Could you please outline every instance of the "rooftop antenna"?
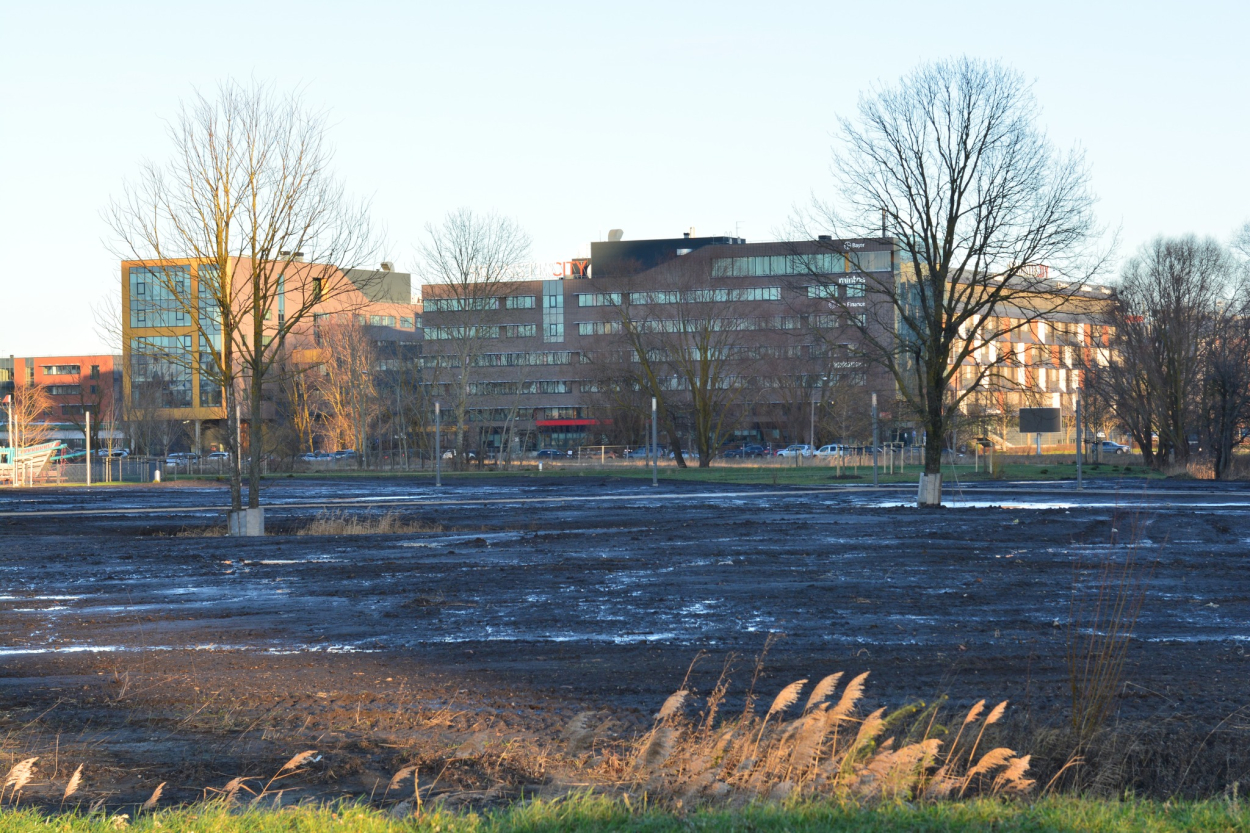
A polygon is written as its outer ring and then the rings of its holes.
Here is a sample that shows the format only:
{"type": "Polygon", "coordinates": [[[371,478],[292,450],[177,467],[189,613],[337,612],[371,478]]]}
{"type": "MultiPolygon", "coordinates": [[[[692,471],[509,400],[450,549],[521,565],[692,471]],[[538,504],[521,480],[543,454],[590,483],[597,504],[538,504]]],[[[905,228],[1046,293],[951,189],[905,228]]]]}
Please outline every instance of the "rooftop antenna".
{"type": "Polygon", "coordinates": [[[883,239],[887,237],[887,210],[883,207],[881,210],[881,235],[883,239]]]}

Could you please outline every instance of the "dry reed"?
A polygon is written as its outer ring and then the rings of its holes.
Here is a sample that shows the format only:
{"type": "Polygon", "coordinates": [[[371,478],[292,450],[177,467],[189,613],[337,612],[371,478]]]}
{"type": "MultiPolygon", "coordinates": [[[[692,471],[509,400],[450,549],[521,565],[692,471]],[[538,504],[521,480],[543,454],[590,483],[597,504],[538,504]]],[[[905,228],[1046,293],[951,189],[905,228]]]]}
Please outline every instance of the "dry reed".
{"type": "MultiPolygon", "coordinates": [[[[847,683],[836,703],[832,702],[841,674],[822,678],[799,712],[794,714],[805,680],[785,685],[761,719],[750,705],[733,720],[715,720],[725,692],[722,678],[694,718],[686,716],[693,698],[685,689],[671,696],[657,714],[651,729],[637,743],[633,751],[632,777],[652,795],[688,803],[826,795],[859,800],[937,799],[975,794],[986,795],[1026,793],[1035,783],[1026,777],[1030,759],[1002,746],[980,753],[987,729],[1003,717],[1007,703],[999,703],[982,719],[984,701],[971,707],[951,744],[936,736],[945,732],[935,721],[937,706],[928,708],[904,731],[904,722],[919,710],[919,706],[900,709],[891,714],[880,708],[861,718],[855,713],[868,675],[864,672],[847,683]]],[[[569,734],[583,738],[590,730],[587,714],[581,714],[569,734]]]]}
{"type": "Polygon", "coordinates": [[[350,535],[432,533],[445,531],[440,524],[421,521],[405,521],[397,512],[389,511],[381,515],[361,515],[338,512],[321,512],[306,526],[296,531],[296,535],[350,535]]]}

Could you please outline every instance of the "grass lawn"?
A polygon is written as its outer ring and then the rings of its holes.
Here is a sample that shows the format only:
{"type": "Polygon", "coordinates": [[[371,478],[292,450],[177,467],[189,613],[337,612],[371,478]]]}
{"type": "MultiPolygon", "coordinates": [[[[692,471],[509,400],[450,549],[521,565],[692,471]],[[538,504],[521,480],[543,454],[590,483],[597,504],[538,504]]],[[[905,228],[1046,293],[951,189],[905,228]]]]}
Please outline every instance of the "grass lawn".
{"type": "MultiPolygon", "coordinates": [[[[818,802],[783,805],[754,805],[736,811],[704,810],[681,814],[660,810],[631,809],[618,801],[592,797],[530,803],[481,814],[439,811],[399,820],[383,812],[352,805],[272,811],[236,811],[204,806],[150,813],[131,813],[130,831],[192,831],[208,833],[244,833],[346,831],[373,833],[396,831],[438,831],[442,833],[538,833],[542,831],[752,831],[756,833],[818,831],[869,833],[889,831],[1067,831],[1091,833],[1244,831],[1250,829],[1250,806],[1234,801],[1177,802],[1119,801],[1055,798],[1032,802],[1005,802],[991,799],[918,805],[890,804],[869,808],[818,802]]],[[[7,833],[114,831],[125,825],[115,814],[43,816],[32,810],[0,812],[0,831],[7,833]]]]}

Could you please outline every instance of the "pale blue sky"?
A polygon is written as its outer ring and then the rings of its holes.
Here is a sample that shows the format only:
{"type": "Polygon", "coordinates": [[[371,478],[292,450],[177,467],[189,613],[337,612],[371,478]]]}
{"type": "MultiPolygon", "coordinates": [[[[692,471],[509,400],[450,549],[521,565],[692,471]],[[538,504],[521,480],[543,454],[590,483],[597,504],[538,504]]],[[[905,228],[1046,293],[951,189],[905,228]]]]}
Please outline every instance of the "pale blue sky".
{"type": "Polygon", "coordinates": [[[1103,221],[1122,228],[1122,253],[1158,233],[1228,234],[1250,218],[1247,163],[1250,4],[1229,2],[1047,2],[1030,6],[997,2],[715,3],[221,2],[3,3],[0,7],[0,245],[5,261],[0,299],[0,355],[55,355],[102,350],[89,307],[119,281],[100,212],[145,157],[164,159],[170,152],[163,125],[190,91],[231,75],[303,88],[308,102],[333,113],[337,166],[352,192],[371,196],[398,268],[409,268],[424,224],[461,205],[513,214],[533,236],[536,261],[588,254],[588,244],[618,226],[631,238],[734,232],[753,240],[774,238],[810,192],[829,193],[831,133],[870,83],[894,80],[920,61],[962,54],[1006,60],[1035,81],[1043,122],[1059,145],[1081,144],[1088,152],[1103,221]]]}

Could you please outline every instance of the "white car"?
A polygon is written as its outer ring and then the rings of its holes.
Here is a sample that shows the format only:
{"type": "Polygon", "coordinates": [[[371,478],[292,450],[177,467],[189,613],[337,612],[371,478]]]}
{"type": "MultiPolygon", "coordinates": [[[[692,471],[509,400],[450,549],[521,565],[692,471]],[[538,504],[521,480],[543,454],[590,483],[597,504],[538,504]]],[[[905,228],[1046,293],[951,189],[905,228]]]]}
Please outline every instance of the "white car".
{"type": "Polygon", "coordinates": [[[811,445],[805,444],[793,444],[775,453],[779,457],[793,457],[798,456],[807,457],[811,457],[814,453],[811,445]]]}
{"type": "Polygon", "coordinates": [[[843,456],[846,452],[846,447],[839,444],[829,444],[821,447],[814,452],[814,455],[822,457],[829,456],[843,456]]]}

